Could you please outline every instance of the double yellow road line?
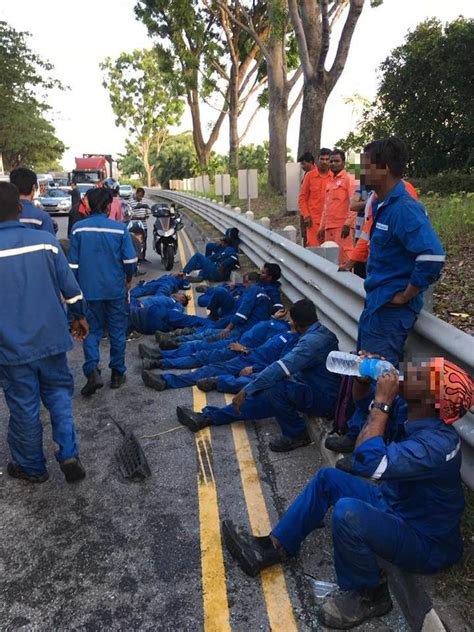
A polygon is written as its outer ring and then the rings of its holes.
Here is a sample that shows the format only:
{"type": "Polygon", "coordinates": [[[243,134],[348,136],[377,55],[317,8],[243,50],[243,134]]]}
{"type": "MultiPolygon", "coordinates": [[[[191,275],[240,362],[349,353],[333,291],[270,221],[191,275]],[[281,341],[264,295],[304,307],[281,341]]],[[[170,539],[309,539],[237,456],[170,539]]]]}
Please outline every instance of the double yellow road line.
{"type": "MultiPolygon", "coordinates": [[[[217,489],[214,473],[211,432],[209,427],[195,434],[198,465],[197,479],[199,508],[204,627],[205,632],[223,632],[231,630],[220,522],[217,489]]],[[[251,528],[254,535],[267,535],[272,529],[255,461],[252,452],[247,431],[243,422],[231,424],[233,440],[251,528]]],[[[279,564],[263,571],[260,575],[270,629],[276,632],[292,632],[298,630],[283,571],[279,564]]],[[[207,402],[205,393],[193,386],[193,409],[199,413],[207,402]]],[[[180,234],[179,247],[180,258],[183,265],[186,259],[183,243],[185,241],[190,256],[194,251],[187,234],[183,230],[180,234]]],[[[188,313],[196,314],[193,292],[188,307],[188,313]]],[[[226,396],[226,403],[231,402],[231,397],[226,396]]]]}

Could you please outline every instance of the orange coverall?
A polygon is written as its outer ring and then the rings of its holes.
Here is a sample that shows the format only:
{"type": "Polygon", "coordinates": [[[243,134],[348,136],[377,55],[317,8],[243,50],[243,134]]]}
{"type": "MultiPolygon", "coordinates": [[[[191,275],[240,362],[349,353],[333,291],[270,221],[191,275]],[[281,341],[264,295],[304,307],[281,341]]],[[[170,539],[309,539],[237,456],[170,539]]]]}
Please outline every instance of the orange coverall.
{"type": "Polygon", "coordinates": [[[299,205],[301,214],[304,219],[311,218],[311,226],[306,228],[306,246],[309,247],[319,246],[322,242],[317,238],[322,216],[325,198],[327,184],[332,175],[331,171],[324,175],[320,173],[319,169],[315,166],[310,172],[306,173],[301,186],[299,197],[299,205]]]}
{"type": "Polygon", "coordinates": [[[350,210],[349,201],[355,190],[355,177],[344,170],[335,175],[327,181],[325,201],[319,229],[324,230],[324,237],[323,241],[333,241],[337,243],[339,247],[339,265],[344,265],[349,259],[349,255],[352,249],[353,234],[355,224],[356,212],[350,210]],[[348,237],[344,238],[341,237],[341,232],[344,225],[348,225],[351,229],[348,237]]]}

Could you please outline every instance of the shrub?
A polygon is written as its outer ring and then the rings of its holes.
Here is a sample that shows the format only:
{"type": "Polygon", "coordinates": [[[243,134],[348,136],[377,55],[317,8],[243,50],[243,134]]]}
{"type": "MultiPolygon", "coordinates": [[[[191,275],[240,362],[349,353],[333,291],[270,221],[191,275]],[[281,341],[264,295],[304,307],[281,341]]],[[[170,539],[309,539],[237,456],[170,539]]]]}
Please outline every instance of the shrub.
{"type": "Polygon", "coordinates": [[[464,173],[456,171],[451,171],[421,178],[414,178],[408,177],[408,179],[416,188],[421,194],[432,193],[437,193],[443,195],[462,192],[474,192],[474,173],[464,173]]]}

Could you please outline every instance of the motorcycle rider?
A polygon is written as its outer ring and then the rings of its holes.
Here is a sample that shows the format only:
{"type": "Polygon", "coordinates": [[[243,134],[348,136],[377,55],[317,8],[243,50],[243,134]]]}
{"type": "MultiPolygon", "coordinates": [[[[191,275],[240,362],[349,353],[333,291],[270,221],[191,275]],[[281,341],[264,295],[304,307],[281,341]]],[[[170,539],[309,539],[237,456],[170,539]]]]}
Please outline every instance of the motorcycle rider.
{"type": "Polygon", "coordinates": [[[124,222],[124,211],[122,202],[119,197],[119,192],[120,186],[118,182],[113,178],[109,177],[103,181],[103,188],[110,190],[113,197],[112,202],[110,209],[109,215],[109,219],[120,222],[124,222]]]}

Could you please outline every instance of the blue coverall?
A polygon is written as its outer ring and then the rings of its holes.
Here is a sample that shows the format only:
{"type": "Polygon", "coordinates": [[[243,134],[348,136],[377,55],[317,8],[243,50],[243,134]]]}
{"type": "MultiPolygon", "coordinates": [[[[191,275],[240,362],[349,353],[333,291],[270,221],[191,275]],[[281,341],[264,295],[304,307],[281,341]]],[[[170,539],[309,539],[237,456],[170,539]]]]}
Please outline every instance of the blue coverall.
{"type": "Polygon", "coordinates": [[[190,284],[184,278],[171,275],[163,275],[162,277],[144,283],[140,283],[130,291],[130,297],[137,299],[147,296],[163,295],[168,296],[181,290],[185,290],[190,288],[190,284]]]}
{"type": "Polygon", "coordinates": [[[408,334],[413,327],[423,304],[423,291],[405,305],[391,307],[389,303],[395,294],[402,291],[410,284],[425,290],[438,279],[445,259],[445,254],[423,206],[408,194],[403,183],[399,181],[382,203],[375,202],[373,209],[374,219],[370,239],[370,251],[367,267],[367,277],[365,281],[366,298],[365,307],[360,317],[358,336],[358,348],[384,356],[397,367],[403,356],[403,349],[408,334]]]}
{"type": "Polygon", "coordinates": [[[201,271],[200,276],[203,280],[216,281],[224,281],[229,279],[230,273],[239,263],[239,258],[235,249],[231,247],[227,247],[222,252],[214,254],[209,257],[207,257],[201,253],[195,253],[189,260],[187,264],[183,267],[183,271],[187,274],[193,271],[201,271]]]}
{"type": "Polygon", "coordinates": [[[29,475],[43,475],[46,471],[46,460],[43,452],[42,439],[43,428],[40,418],[41,401],[50,413],[53,439],[58,446],[57,460],[62,461],[78,454],[72,410],[73,378],[67,363],[66,353],[73,347],[62,296],[76,318],[84,316],[85,306],[81,291],[56,238],[47,231],[34,230],[17,221],[3,221],[0,225],[0,381],[10,413],[8,441],[13,460],[29,475]]]}
{"type": "Polygon", "coordinates": [[[305,433],[306,427],[303,417],[298,412],[311,413],[320,416],[332,414],[337,399],[340,377],[326,369],[326,360],[329,352],[338,349],[338,342],[336,336],[319,322],[309,327],[293,349],[283,357],[266,368],[243,389],[248,396],[241,408],[240,415],[235,414],[232,404],[222,408],[210,406],[205,407],[202,412],[211,419],[213,425],[227,424],[237,420],[260,419],[275,417],[281,428],[283,435],[293,438],[305,433]]]}
{"type": "Polygon", "coordinates": [[[184,313],[184,307],[173,298],[165,296],[156,296],[149,299],[144,307],[131,307],[129,317],[129,331],[135,330],[146,335],[150,335],[158,330],[168,332],[181,327],[197,327],[202,326],[208,323],[207,319],[201,317],[190,315],[184,313]]]}
{"type": "MultiPolygon", "coordinates": [[[[207,242],[205,250],[205,256],[208,257],[214,254],[222,252],[225,249],[217,242],[207,242]]],[[[232,240],[232,245],[237,252],[241,240],[237,237],[232,240]]],[[[230,239],[231,235],[232,227],[226,230],[224,236],[230,239]]]]}
{"type": "Polygon", "coordinates": [[[44,230],[55,236],[55,232],[53,223],[48,213],[44,211],[44,209],[36,206],[31,200],[23,199],[20,200],[23,211],[19,214],[19,221],[27,226],[27,227],[39,230],[44,230]]]}
{"type": "Polygon", "coordinates": [[[198,305],[209,310],[210,313],[222,317],[234,313],[239,299],[245,290],[245,286],[241,283],[240,283],[230,288],[226,283],[216,287],[208,287],[205,293],[201,294],[198,299],[198,305]]]}
{"type": "Polygon", "coordinates": [[[137,257],[130,235],[124,224],[109,219],[105,214],[93,213],[89,217],[74,224],[70,239],[69,264],[75,273],[80,286],[88,303],[87,318],[90,329],[89,334],[83,343],[85,362],[82,369],[87,378],[97,367],[100,360],[100,345],[104,332],[108,332],[110,340],[110,368],[122,374],[126,372],[125,359],[125,352],[128,323],[128,303],[125,279],[131,279],[136,269],[137,257]]]}
{"type": "Polygon", "coordinates": [[[164,379],[168,388],[180,388],[195,385],[199,379],[207,377],[216,377],[220,375],[225,375],[238,376],[241,370],[247,367],[252,366],[254,373],[258,373],[270,364],[289,352],[293,348],[297,341],[299,335],[291,333],[275,335],[262,345],[247,355],[240,354],[236,357],[230,360],[218,362],[212,365],[208,365],[189,373],[174,374],[168,373],[161,374],[160,377],[164,379]]]}
{"type": "Polygon", "coordinates": [[[464,504],[460,473],[461,458],[459,437],[455,429],[435,417],[404,422],[393,441],[386,443],[382,437],[374,437],[363,442],[353,453],[352,466],[355,476],[332,468],[321,469],[292,504],[272,532],[289,554],[295,554],[308,534],[320,525],[329,507],[334,506],[332,526],[335,566],[339,587],[343,590],[358,590],[377,586],[381,579],[376,555],[408,571],[422,573],[433,572],[452,564],[461,558],[463,547],[459,526],[464,504]],[[382,486],[376,486],[357,477],[371,478],[382,481],[382,486]]]}

